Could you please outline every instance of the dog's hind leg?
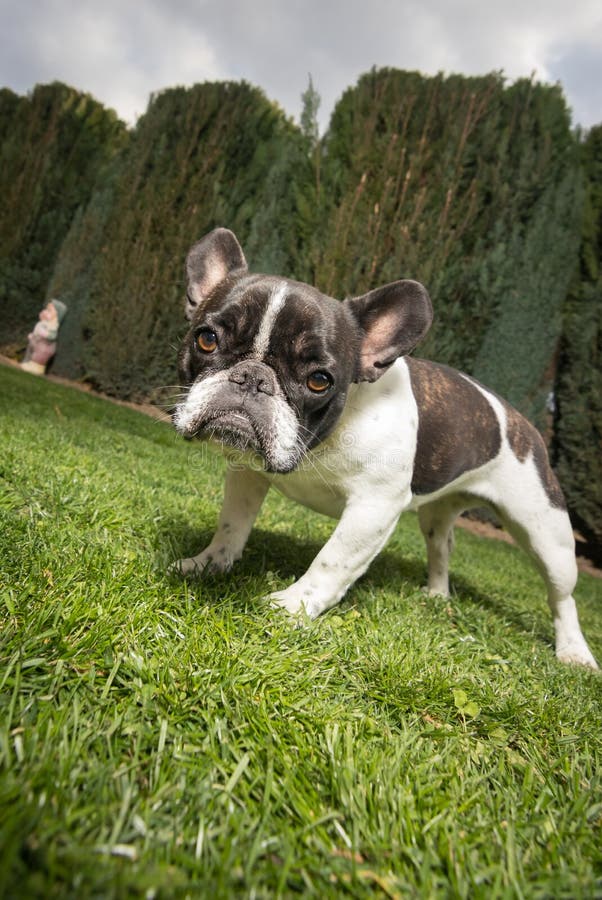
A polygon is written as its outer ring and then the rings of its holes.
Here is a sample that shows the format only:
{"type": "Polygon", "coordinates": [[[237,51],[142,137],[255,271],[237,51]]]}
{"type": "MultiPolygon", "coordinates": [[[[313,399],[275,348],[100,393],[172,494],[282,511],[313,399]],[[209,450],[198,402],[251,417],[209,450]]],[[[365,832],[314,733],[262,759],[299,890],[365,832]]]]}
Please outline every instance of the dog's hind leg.
{"type": "Polygon", "coordinates": [[[453,527],[454,522],[458,515],[470,505],[457,495],[452,496],[429,502],[419,507],[418,512],[419,524],[425,540],[427,549],[428,579],[427,587],[429,594],[448,596],[449,590],[449,558],[454,546],[453,527]]]}
{"type": "Polygon", "coordinates": [[[533,482],[524,490],[517,489],[496,504],[497,511],[506,529],[529,555],[542,575],[548,589],[548,601],[553,615],[556,639],[556,654],[559,660],[569,663],[575,663],[597,669],[598,667],[581,631],[573,592],[577,579],[574,537],[568,513],[558,505],[552,505],[537,476],[535,472],[533,482]]]}

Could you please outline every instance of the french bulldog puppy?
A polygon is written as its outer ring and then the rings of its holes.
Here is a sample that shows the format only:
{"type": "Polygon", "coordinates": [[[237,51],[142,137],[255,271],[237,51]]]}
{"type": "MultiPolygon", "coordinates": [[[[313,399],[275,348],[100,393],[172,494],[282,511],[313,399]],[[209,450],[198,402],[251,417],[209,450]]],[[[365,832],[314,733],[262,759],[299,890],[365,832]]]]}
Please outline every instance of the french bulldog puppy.
{"type": "Polygon", "coordinates": [[[534,561],[546,584],[556,632],[556,654],[561,661],[598,668],[581,632],[572,592],[577,578],[573,535],[564,500],[539,433],[505,401],[473,379],[447,367],[407,356],[429,329],[433,314],[427,290],[414,280],[402,280],[340,302],[303,283],[275,276],[250,273],[241,247],[233,233],[219,227],[193,246],[187,257],[187,317],[192,323],[179,352],[179,374],[186,391],[172,418],[179,434],[219,442],[229,460],[224,499],[216,533],[208,547],[196,556],[173,564],[181,574],[200,573],[207,567],[223,572],[239,559],[269,486],[309,508],[339,520],[334,532],[304,575],[288,588],[270,595],[272,602],[292,614],[314,618],[338,602],[386,544],[403,510],[416,509],[427,548],[429,593],[447,595],[453,522],[460,512],[473,507],[489,506],[534,561]]]}

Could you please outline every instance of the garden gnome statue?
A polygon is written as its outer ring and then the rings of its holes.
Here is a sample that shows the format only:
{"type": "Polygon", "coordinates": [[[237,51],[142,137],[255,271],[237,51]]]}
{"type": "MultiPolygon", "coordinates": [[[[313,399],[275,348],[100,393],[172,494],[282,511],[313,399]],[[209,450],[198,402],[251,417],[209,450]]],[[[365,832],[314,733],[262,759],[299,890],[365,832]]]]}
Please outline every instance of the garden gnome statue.
{"type": "Polygon", "coordinates": [[[32,331],[28,336],[28,344],[24,359],[21,363],[21,368],[31,373],[41,375],[45,374],[47,365],[54,355],[56,351],[58,333],[61,322],[67,310],[66,306],[61,300],[53,299],[39,312],[39,320],[32,331]]]}

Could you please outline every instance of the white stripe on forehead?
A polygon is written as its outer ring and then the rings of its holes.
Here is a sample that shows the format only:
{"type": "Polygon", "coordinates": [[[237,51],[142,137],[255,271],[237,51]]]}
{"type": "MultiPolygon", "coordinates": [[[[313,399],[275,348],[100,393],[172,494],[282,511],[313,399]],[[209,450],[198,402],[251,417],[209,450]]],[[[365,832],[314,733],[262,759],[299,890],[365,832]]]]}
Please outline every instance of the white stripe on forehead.
{"type": "Polygon", "coordinates": [[[253,344],[253,355],[261,360],[264,357],[268,349],[271,333],[277,316],[284,304],[288,287],[286,282],[282,282],[271,292],[265,312],[253,344]]]}

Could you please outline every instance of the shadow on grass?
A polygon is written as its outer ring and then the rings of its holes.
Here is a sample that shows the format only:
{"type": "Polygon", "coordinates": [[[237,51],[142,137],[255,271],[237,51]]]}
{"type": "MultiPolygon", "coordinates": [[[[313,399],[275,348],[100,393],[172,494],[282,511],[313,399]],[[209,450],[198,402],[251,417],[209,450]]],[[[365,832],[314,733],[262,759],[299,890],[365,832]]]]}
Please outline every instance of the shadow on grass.
{"type": "MultiPolygon", "coordinates": [[[[202,576],[204,589],[219,602],[228,594],[235,604],[237,599],[231,595],[236,579],[263,579],[270,572],[280,581],[290,583],[305,572],[322,547],[324,543],[258,528],[252,532],[242,558],[229,573],[207,573],[202,576]]],[[[471,608],[489,612],[515,630],[528,634],[547,646],[551,646],[550,631],[543,628],[538,608],[532,605],[519,610],[516,595],[507,601],[482,591],[471,581],[454,573],[452,557],[450,580],[453,601],[468,616],[471,608]]],[[[366,573],[356,583],[358,587],[368,586],[373,590],[386,591],[392,595],[392,604],[398,598],[425,587],[427,574],[426,557],[405,556],[397,550],[384,549],[373,562],[366,573]]],[[[194,555],[209,544],[213,535],[213,530],[196,531],[192,536],[186,521],[183,517],[165,531],[164,543],[174,548],[174,559],[194,555]]],[[[434,607],[447,608],[449,601],[441,597],[430,598],[434,607]]],[[[169,580],[179,584],[181,578],[174,574],[169,580]]],[[[241,597],[240,606],[246,606],[247,599],[241,597]]],[[[348,600],[343,600],[343,607],[353,599],[348,594],[348,600]]],[[[542,582],[542,599],[546,592],[542,582]]]]}
{"type": "MultiPolygon", "coordinates": [[[[242,558],[230,573],[224,575],[208,573],[206,577],[215,581],[216,586],[232,578],[234,570],[238,575],[261,576],[269,572],[285,582],[299,578],[308,568],[315,557],[324,546],[324,542],[312,541],[263,529],[257,528],[252,532],[242,558]]],[[[405,558],[395,551],[385,549],[371,565],[367,573],[359,580],[360,584],[369,581],[375,588],[399,589],[408,582],[413,583],[418,587],[424,583],[426,576],[426,563],[410,558],[405,558]]],[[[190,528],[185,527],[186,520],[182,519],[163,529],[163,538],[159,535],[159,545],[174,547],[174,558],[184,558],[196,554],[210,543],[214,530],[199,530],[191,537],[190,528]]]]}

